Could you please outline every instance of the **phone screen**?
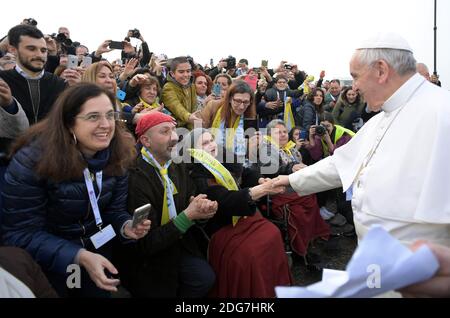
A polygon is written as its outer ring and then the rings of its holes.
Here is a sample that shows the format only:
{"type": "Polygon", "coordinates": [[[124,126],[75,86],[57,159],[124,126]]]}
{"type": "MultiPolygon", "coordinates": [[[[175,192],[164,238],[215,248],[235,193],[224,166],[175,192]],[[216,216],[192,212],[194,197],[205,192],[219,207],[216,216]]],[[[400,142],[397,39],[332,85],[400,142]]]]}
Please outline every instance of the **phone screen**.
{"type": "Polygon", "coordinates": [[[109,45],[109,48],[114,49],[120,49],[120,50],[124,49],[124,43],[121,41],[111,41],[109,45]]]}
{"type": "Polygon", "coordinates": [[[299,134],[299,139],[306,139],[307,135],[307,131],[305,130],[301,130],[299,134]]]}
{"type": "Polygon", "coordinates": [[[218,97],[221,95],[221,85],[217,83],[215,85],[214,83],[213,90],[213,94],[218,97]]]}

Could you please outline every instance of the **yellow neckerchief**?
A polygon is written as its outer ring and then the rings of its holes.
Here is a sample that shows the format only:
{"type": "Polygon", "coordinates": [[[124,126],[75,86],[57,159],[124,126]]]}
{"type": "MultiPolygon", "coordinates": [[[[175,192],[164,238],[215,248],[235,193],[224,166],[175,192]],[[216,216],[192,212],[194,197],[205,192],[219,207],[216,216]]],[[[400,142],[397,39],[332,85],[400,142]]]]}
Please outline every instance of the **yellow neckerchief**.
{"type": "Polygon", "coordinates": [[[168,168],[172,161],[168,161],[162,168],[160,165],[153,157],[146,147],[142,147],[141,152],[143,159],[148,163],[158,170],[162,180],[164,188],[164,192],[163,207],[161,219],[161,226],[169,222],[169,220],[174,218],[177,216],[175,204],[173,196],[175,194],[177,194],[177,190],[175,186],[168,176],[168,168]]]}
{"type": "Polygon", "coordinates": [[[281,147],[275,142],[271,136],[264,136],[264,138],[268,143],[273,145],[278,149],[280,149],[290,156],[293,156],[291,150],[291,149],[295,148],[296,144],[294,143],[296,142],[290,141],[283,147],[281,147]]]}
{"type": "Polygon", "coordinates": [[[288,131],[290,131],[295,125],[294,116],[292,110],[292,101],[291,97],[286,97],[285,99],[285,103],[283,120],[285,124],[288,131]]]}
{"type": "MultiPolygon", "coordinates": [[[[230,191],[238,191],[239,189],[234,179],[229,171],[215,158],[208,153],[203,150],[197,149],[188,149],[189,154],[200,162],[214,177],[217,183],[218,183],[230,191]]],[[[233,227],[238,221],[240,217],[238,216],[232,216],[233,227]]]]}
{"type": "Polygon", "coordinates": [[[153,109],[159,107],[159,104],[156,99],[155,99],[154,103],[150,104],[149,104],[146,102],[140,97],[139,96],[140,104],[141,102],[144,106],[144,108],[149,108],[153,109]]]}
{"type": "Polygon", "coordinates": [[[235,121],[233,125],[232,129],[227,129],[226,124],[226,123],[222,122],[221,117],[221,115],[222,105],[217,111],[212,124],[213,132],[216,136],[216,130],[220,129],[222,124],[223,123],[223,129],[224,127],[223,133],[226,134],[226,148],[234,150],[234,138],[235,134],[240,122],[241,116],[238,116],[235,121]]]}
{"type": "MultiPolygon", "coordinates": [[[[333,144],[336,145],[337,141],[346,133],[352,137],[356,134],[352,131],[339,125],[334,125],[335,127],[335,134],[333,144]]],[[[328,146],[322,137],[321,140],[323,149],[324,157],[330,156],[329,155],[329,151],[328,146]]]]}

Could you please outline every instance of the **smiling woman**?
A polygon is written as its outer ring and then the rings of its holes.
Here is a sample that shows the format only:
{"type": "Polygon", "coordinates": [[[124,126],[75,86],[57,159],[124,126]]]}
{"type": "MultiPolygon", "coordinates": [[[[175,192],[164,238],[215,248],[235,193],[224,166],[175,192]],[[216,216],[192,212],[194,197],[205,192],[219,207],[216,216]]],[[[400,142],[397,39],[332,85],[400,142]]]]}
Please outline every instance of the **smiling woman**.
{"type": "Polygon", "coordinates": [[[131,135],[114,122],[117,116],[113,108],[115,100],[111,93],[94,84],[79,84],[68,89],[59,97],[47,119],[33,126],[18,140],[13,149],[13,157],[5,175],[5,184],[3,188],[3,218],[2,231],[4,244],[25,248],[41,266],[60,296],[77,296],[108,297],[108,291],[115,291],[119,281],[108,277],[108,273],[117,275],[117,271],[110,261],[112,240],[116,233],[126,239],[137,239],[145,236],[150,227],[150,221],[144,221],[133,229],[130,223],[131,217],[126,209],[128,182],[127,170],[135,156],[134,141],[131,135]],[[66,285],[66,273],[72,263],[82,266],[81,277],[81,289],[70,289],[66,285]],[[96,234],[99,229],[103,231],[101,237],[96,234]]]}

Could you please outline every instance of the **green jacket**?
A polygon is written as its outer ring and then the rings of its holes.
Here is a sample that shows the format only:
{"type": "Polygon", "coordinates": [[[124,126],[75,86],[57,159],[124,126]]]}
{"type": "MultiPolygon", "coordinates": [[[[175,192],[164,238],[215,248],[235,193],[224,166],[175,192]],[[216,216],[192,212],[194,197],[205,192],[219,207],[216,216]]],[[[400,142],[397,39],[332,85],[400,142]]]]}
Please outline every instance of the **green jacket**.
{"type": "Polygon", "coordinates": [[[173,115],[177,121],[179,127],[186,127],[191,130],[194,126],[188,122],[189,117],[192,113],[196,111],[197,105],[197,101],[196,90],[195,85],[191,82],[190,86],[186,87],[183,87],[169,74],[167,78],[167,82],[164,86],[162,92],[162,96],[161,100],[164,105],[173,115]]]}
{"type": "Polygon", "coordinates": [[[352,124],[353,120],[361,116],[361,114],[365,106],[364,100],[361,97],[359,103],[350,104],[346,101],[340,97],[333,109],[332,114],[335,120],[335,123],[349,129],[353,129],[352,124]]]}

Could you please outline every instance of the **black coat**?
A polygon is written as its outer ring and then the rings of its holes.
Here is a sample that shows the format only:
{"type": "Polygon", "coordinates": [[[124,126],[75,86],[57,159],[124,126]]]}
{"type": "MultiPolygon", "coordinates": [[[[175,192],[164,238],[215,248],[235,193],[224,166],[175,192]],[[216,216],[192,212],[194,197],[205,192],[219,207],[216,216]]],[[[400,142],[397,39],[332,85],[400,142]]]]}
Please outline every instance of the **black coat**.
{"type": "MultiPolygon", "coordinates": [[[[122,283],[135,297],[177,297],[178,281],[178,268],[182,252],[201,257],[201,253],[195,237],[196,226],[192,226],[184,235],[171,221],[161,226],[161,221],[164,189],[156,169],[151,166],[139,156],[136,166],[130,171],[128,205],[129,211],[133,211],[137,208],[148,203],[153,204],[148,218],[152,221],[150,230],[147,236],[137,241],[136,244],[118,245],[114,254],[115,261],[118,266],[122,283]]],[[[178,214],[188,207],[190,197],[195,195],[195,189],[184,165],[172,163],[169,168],[169,176],[178,191],[174,196],[176,210],[178,214]]]]}
{"type": "MultiPolygon", "coordinates": [[[[86,248],[92,250],[89,237],[98,231],[92,211],[84,179],[70,180],[56,183],[38,176],[34,171],[37,161],[40,156],[40,149],[34,144],[20,149],[13,157],[5,175],[5,183],[2,188],[3,209],[2,218],[2,232],[4,244],[23,248],[29,252],[45,271],[65,274],[68,266],[74,262],[75,257],[84,244],[86,248]]],[[[117,177],[103,174],[101,194],[98,203],[104,226],[112,224],[118,238],[122,225],[132,217],[126,211],[128,175],[117,177]]]]}
{"type": "Polygon", "coordinates": [[[257,185],[260,174],[247,168],[243,169],[240,164],[223,164],[234,176],[238,176],[238,180],[242,189],[235,191],[231,191],[216,182],[213,175],[200,163],[190,165],[190,173],[195,183],[198,193],[206,194],[209,200],[218,201],[218,210],[214,217],[209,220],[204,228],[206,232],[210,237],[221,228],[232,223],[232,216],[247,216],[254,215],[256,211],[256,204],[251,199],[249,195],[249,187],[257,185]]]}

